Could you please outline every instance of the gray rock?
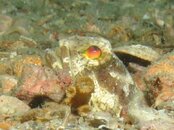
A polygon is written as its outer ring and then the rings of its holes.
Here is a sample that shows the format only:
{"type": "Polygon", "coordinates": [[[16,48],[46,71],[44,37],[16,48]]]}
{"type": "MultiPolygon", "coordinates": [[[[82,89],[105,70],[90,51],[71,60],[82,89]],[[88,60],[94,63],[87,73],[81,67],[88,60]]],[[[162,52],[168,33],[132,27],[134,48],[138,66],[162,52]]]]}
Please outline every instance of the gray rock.
{"type": "Polygon", "coordinates": [[[15,97],[3,95],[1,95],[0,98],[0,115],[8,115],[10,116],[19,115],[24,113],[30,109],[30,107],[26,104],[20,100],[15,97]]]}

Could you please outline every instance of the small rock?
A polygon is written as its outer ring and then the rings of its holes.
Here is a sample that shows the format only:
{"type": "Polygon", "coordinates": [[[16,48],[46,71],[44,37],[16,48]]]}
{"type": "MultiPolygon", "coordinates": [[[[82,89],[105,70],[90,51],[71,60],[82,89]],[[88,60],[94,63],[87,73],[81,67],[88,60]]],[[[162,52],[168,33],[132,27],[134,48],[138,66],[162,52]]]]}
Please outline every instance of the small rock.
{"type": "Polygon", "coordinates": [[[123,46],[115,48],[114,47],[113,51],[124,63],[131,62],[143,65],[143,66],[147,66],[148,65],[153,61],[159,58],[160,54],[157,51],[150,47],[139,44],[135,45],[123,46]]]}
{"type": "Polygon", "coordinates": [[[61,72],[61,71],[56,74],[54,71],[47,67],[44,67],[32,65],[26,65],[23,70],[22,73],[22,77],[21,75],[19,86],[16,91],[16,94],[18,98],[23,100],[30,101],[35,97],[38,96],[42,96],[47,97],[57,102],[59,102],[62,98],[64,96],[66,87],[70,85],[71,83],[71,79],[69,75],[68,76],[68,72],[64,71],[61,72]]]}
{"type": "Polygon", "coordinates": [[[142,128],[141,126],[140,130],[173,130],[174,128],[174,123],[164,121],[160,120],[152,120],[154,121],[144,122],[143,121],[142,128]]]}
{"type": "Polygon", "coordinates": [[[11,122],[0,122],[0,130],[9,130],[10,126],[12,125],[11,122]]]}
{"type": "Polygon", "coordinates": [[[147,87],[148,94],[150,98],[151,103],[154,107],[159,108],[164,108],[170,110],[174,110],[174,51],[170,53],[165,55],[162,57],[157,61],[155,63],[148,67],[144,76],[144,79],[146,83],[148,88],[147,87]]]}
{"type": "Polygon", "coordinates": [[[9,30],[8,29],[11,25],[13,21],[14,20],[10,17],[5,15],[0,15],[0,35],[2,35],[5,31],[9,30]]]}
{"type": "Polygon", "coordinates": [[[8,75],[0,75],[0,92],[4,94],[11,94],[13,89],[16,87],[18,81],[16,77],[8,75]]]}
{"type": "Polygon", "coordinates": [[[2,95],[0,97],[0,109],[1,107],[0,111],[0,115],[7,115],[12,116],[22,114],[26,112],[30,109],[30,107],[20,100],[15,97],[2,95]]]}

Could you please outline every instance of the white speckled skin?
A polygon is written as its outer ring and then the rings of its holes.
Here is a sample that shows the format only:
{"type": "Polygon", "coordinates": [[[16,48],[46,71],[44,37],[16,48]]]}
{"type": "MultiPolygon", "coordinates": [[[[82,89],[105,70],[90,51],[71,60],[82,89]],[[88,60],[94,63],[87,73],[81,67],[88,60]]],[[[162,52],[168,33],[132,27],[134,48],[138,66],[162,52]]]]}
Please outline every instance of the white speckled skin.
{"type": "Polygon", "coordinates": [[[75,76],[79,74],[81,75],[86,74],[84,75],[89,75],[90,77],[93,81],[95,85],[95,87],[94,91],[91,96],[89,103],[90,106],[92,106],[92,110],[95,111],[107,111],[115,115],[119,116],[119,115],[121,111],[124,99],[129,96],[129,85],[133,85],[134,84],[132,79],[122,62],[112,53],[111,48],[112,50],[111,45],[109,41],[105,39],[98,37],[86,37],[74,36],[69,38],[60,40],[60,48],[67,48],[68,50],[65,57],[62,59],[63,63],[63,64],[67,64],[70,68],[70,72],[72,76],[75,76]],[[92,59],[86,58],[83,54],[86,49],[92,45],[94,45],[98,47],[102,50],[102,55],[97,59],[92,59]],[[105,79],[101,79],[101,77],[106,77],[105,79]],[[122,99],[120,101],[120,98],[124,98],[122,99]],[[102,72],[103,70],[103,73],[99,73],[102,72]],[[109,81],[110,83],[107,82],[109,81]]]}

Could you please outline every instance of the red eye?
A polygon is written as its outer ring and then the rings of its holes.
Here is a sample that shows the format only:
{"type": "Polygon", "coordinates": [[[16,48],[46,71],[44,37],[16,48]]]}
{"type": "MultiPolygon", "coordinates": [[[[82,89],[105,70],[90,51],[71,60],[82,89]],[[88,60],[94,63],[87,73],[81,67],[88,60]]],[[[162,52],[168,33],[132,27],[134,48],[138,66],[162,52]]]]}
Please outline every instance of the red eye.
{"type": "Polygon", "coordinates": [[[102,53],[101,49],[99,47],[92,45],[94,46],[90,46],[86,51],[86,56],[91,59],[95,59],[100,57],[102,53]]]}

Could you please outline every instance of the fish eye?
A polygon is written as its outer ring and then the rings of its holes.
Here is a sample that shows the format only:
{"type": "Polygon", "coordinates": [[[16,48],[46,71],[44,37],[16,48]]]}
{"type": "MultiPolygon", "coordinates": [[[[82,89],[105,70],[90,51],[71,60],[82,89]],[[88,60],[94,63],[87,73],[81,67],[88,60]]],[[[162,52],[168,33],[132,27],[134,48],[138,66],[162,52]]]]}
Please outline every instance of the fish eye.
{"type": "Polygon", "coordinates": [[[100,48],[97,46],[94,45],[90,46],[90,47],[86,49],[85,54],[87,58],[91,59],[95,59],[99,58],[102,54],[102,52],[100,48]]]}

